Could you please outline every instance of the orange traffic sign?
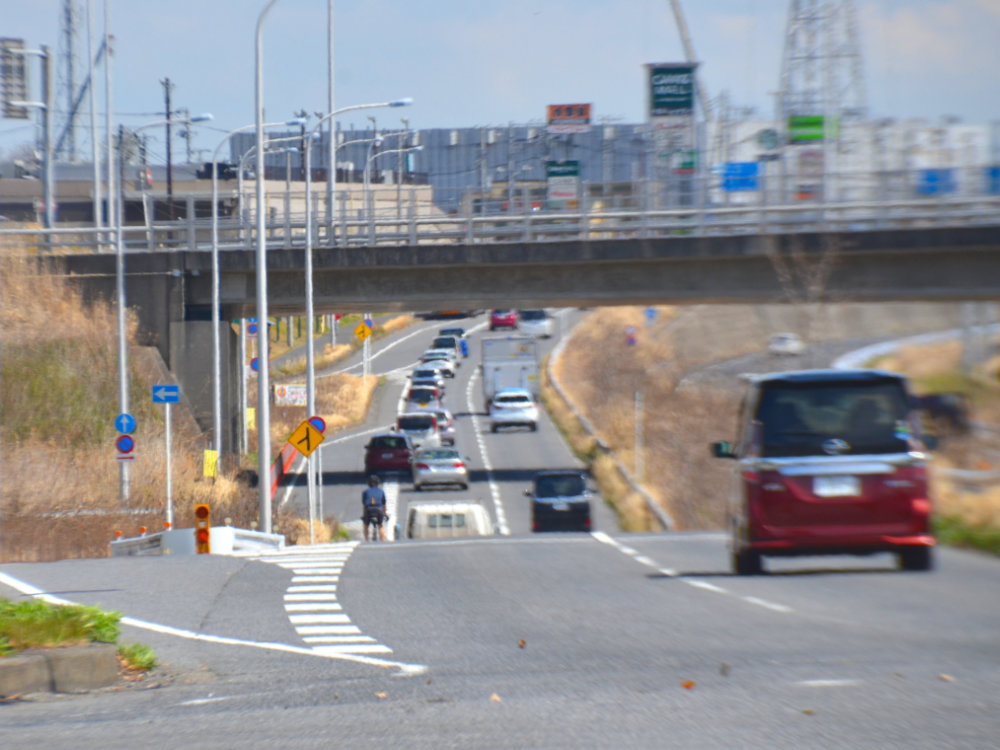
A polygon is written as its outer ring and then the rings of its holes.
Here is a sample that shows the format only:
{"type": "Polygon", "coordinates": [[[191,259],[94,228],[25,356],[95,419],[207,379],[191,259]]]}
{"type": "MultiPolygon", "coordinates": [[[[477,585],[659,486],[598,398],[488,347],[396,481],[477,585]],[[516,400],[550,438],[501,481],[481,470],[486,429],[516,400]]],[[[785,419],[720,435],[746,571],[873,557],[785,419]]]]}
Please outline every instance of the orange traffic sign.
{"type": "Polygon", "coordinates": [[[372,329],[370,323],[366,321],[362,321],[354,330],[354,334],[361,340],[363,341],[372,334],[372,329]]]}

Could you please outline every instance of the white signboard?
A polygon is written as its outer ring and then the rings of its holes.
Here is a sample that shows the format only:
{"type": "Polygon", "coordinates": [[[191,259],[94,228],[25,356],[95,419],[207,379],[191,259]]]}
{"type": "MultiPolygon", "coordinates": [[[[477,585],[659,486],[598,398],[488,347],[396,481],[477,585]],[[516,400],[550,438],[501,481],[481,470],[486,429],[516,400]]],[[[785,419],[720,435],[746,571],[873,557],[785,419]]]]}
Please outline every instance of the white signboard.
{"type": "Polygon", "coordinates": [[[307,387],[303,384],[291,384],[289,385],[276,385],[274,390],[275,394],[275,405],[280,406],[307,406],[307,387]]]}

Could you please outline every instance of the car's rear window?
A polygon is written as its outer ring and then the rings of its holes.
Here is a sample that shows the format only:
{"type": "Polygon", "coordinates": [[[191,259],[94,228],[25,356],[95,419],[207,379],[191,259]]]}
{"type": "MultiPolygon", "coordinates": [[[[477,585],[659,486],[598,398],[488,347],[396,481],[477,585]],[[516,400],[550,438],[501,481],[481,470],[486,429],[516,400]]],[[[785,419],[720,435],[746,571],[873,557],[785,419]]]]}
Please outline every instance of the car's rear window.
{"type": "Polygon", "coordinates": [[[408,447],[406,439],[401,437],[377,437],[372,439],[371,444],[371,449],[382,450],[393,450],[404,449],[408,447]]]}
{"type": "Polygon", "coordinates": [[[574,496],[583,494],[585,490],[585,482],[582,476],[576,475],[539,476],[536,481],[535,493],[536,497],[574,496]]]}
{"type": "Polygon", "coordinates": [[[836,381],[832,382],[776,383],[762,391],[755,418],[762,424],[762,455],[768,457],[837,454],[863,454],[904,452],[908,450],[908,439],[911,428],[906,393],[900,381],[887,380],[880,382],[836,381]],[[836,450],[824,450],[824,443],[837,439],[847,444],[836,450]]]}
{"type": "Polygon", "coordinates": [[[459,455],[457,451],[449,449],[435,449],[422,451],[416,456],[417,460],[441,460],[458,459],[459,455]]]}
{"type": "Polygon", "coordinates": [[[414,388],[409,391],[408,400],[413,401],[429,402],[430,401],[436,400],[436,395],[434,391],[430,389],[420,388],[414,388]]]}
{"type": "Polygon", "coordinates": [[[404,416],[398,418],[397,422],[399,429],[408,431],[415,430],[426,430],[433,429],[434,425],[434,418],[431,416],[404,416]]]}
{"type": "Polygon", "coordinates": [[[502,395],[496,397],[495,402],[499,404],[514,405],[529,405],[532,403],[530,398],[522,395],[502,395]]]}
{"type": "Polygon", "coordinates": [[[433,342],[433,348],[456,348],[458,345],[457,339],[452,336],[440,336],[442,337],[435,338],[433,342]]]}
{"type": "Polygon", "coordinates": [[[529,321],[543,320],[547,317],[547,313],[543,310],[522,310],[519,314],[521,319],[529,321]]]}

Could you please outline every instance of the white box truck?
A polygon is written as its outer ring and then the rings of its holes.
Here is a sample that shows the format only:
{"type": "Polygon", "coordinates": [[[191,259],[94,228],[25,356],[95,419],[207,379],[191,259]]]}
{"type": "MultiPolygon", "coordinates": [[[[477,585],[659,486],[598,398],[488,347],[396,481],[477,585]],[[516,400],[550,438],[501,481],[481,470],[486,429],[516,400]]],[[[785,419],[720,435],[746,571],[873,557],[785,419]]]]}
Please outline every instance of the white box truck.
{"type": "Polygon", "coordinates": [[[523,388],[529,391],[536,402],[540,398],[540,382],[538,350],[538,342],[532,338],[509,336],[502,338],[487,338],[482,341],[482,350],[481,371],[483,386],[484,405],[488,413],[491,400],[496,393],[505,388],[523,388]]]}

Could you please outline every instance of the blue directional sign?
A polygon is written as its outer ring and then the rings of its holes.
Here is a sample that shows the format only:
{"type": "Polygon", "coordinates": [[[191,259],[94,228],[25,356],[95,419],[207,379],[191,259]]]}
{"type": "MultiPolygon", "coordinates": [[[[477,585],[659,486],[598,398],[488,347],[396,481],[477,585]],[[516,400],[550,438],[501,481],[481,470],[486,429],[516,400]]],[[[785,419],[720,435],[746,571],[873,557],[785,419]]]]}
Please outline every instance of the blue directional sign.
{"type": "Polygon", "coordinates": [[[180,399],[179,386],[172,384],[161,384],[152,386],[152,399],[154,403],[178,403],[180,399]]]}
{"type": "Polygon", "coordinates": [[[121,413],[115,420],[114,424],[118,432],[125,434],[129,434],[135,431],[136,425],[136,420],[131,414],[125,413],[121,413]]]}
{"type": "Polygon", "coordinates": [[[127,435],[120,435],[116,441],[116,447],[120,453],[127,454],[131,452],[134,449],[135,445],[133,438],[127,435]]]}
{"type": "Polygon", "coordinates": [[[757,162],[728,162],[724,165],[722,187],[724,191],[731,192],[752,191],[758,189],[759,166],[757,162]]]}

